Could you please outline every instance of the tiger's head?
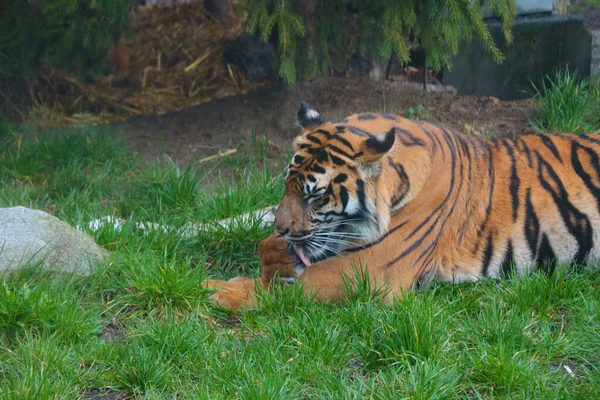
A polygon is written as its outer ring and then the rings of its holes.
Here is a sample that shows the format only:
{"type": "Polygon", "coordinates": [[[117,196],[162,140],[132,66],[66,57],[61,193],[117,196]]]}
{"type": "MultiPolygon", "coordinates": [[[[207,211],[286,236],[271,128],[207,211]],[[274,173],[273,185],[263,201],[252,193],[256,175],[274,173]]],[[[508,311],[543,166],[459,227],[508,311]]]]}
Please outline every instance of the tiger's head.
{"type": "Polygon", "coordinates": [[[381,160],[394,146],[396,134],[393,128],[383,132],[367,133],[343,124],[329,123],[316,111],[310,108],[305,102],[301,102],[296,117],[302,132],[294,141],[294,152],[291,161],[285,170],[285,192],[277,211],[274,223],[276,232],[283,237],[304,266],[339,253],[344,249],[364,240],[369,240],[382,235],[390,219],[381,221],[379,207],[389,209],[389,204],[378,204],[374,199],[377,178],[382,166],[381,160]]]}

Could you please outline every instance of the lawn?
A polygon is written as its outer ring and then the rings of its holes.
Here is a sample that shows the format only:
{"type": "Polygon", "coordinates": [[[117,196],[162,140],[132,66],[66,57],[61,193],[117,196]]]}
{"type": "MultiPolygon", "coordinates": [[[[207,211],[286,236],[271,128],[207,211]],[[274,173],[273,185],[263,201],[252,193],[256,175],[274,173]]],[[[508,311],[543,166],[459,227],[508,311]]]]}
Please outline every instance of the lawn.
{"type": "MultiPolygon", "coordinates": [[[[231,398],[252,399],[343,398],[410,399],[474,398],[594,398],[600,391],[600,273],[565,269],[550,277],[540,274],[520,278],[455,285],[436,284],[430,289],[409,295],[388,307],[369,295],[364,285],[351,289],[347,301],[335,305],[315,304],[301,297],[297,288],[291,286],[263,296],[263,308],[234,314],[212,307],[200,282],[207,278],[258,274],[257,243],[271,232],[255,220],[187,237],[159,230],[139,231],[134,223],[150,221],[177,227],[229,217],[277,203],[282,196],[283,178],[254,165],[264,152],[258,139],[252,157],[181,167],[169,160],[146,165],[136,158],[119,132],[98,128],[84,128],[72,131],[13,130],[4,124],[0,126],[0,207],[21,205],[44,210],[76,226],[106,215],[127,218],[122,230],[108,225],[97,231],[87,230],[100,245],[113,252],[109,262],[92,270],[91,276],[63,276],[40,273],[34,264],[0,278],[0,398],[8,399],[231,398]],[[218,171],[229,167],[231,179],[221,178],[218,171]]],[[[537,126],[553,129],[542,113],[537,126]]],[[[552,95],[541,92],[539,102],[552,95]]]]}

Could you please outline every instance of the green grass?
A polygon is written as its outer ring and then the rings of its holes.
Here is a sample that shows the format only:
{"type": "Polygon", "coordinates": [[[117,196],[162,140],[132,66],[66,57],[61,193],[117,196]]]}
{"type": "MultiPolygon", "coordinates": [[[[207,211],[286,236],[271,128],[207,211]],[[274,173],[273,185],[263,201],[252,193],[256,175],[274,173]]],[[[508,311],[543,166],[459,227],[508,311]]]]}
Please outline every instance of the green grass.
{"type": "Polygon", "coordinates": [[[566,69],[557,71],[551,76],[547,76],[541,79],[539,84],[532,83],[531,93],[536,110],[536,116],[529,121],[533,127],[540,132],[563,133],[586,133],[600,130],[600,80],[581,79],[576,73],[566,69]]]}
{"type": "Polygon", "coordinates": [[[172,232],[135,230],[135,223],[151,221],[176,227],[228,217],[276,203],[282,195],[282,179],[256,166],[265,156],[267,145],[258,138],[250,155],[236,162],[184,167],[169,160],[144,166],[132,156],[130,146],[116,133],[96,128],[41,134],[37,132],[15,133],[6,128],[1,134],[0,163],[0,207],[23,205],[45,210],[76,225],[107,215],[127,218],[122,230],[109,226],[91,233],[97,242],[112,252],[109,262],[94,269],[89,277],[42,274],[33,265],[0,278],[0,399],[48,399],[99,398],[119,395],[148,399],[181,398],[219,399],[376,398],[442,399],[455,398],[593,398],[600,390],[600,277],[595,271],[561,272],[551,277],[535,274],[529,277],[455,285],[437,284],[426,291],[411,294],[388,307],[369,294],[369,281],[363,278],[348,287],[347,301],[337,305],[317,305],[301,296],[299,287],[287,287],[263,296],[264,308],[235,314],[212,307],[200,282],[209,277],[230,277],[241,273],[254,276],[258,271],[257,242],[271,232],[252,221],[186,238],[172,232]],[[219,172],[232,172],[227,180],[219,172]]]}
{"type": "Polygon", "coordinates": [[[420,104],[415,107],[417,108],[409,107],[406,113],[405,114],[406,118],[411,119],[421,120],[425,120],[430,119],[431,115],[425,108],[422,104],[420,104]]]}

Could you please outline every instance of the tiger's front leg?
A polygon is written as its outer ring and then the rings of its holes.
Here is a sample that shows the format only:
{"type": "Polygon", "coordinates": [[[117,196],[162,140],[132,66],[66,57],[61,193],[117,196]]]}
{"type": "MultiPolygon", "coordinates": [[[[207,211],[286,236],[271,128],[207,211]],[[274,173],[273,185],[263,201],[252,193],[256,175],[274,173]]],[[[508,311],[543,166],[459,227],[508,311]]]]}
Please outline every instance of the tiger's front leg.
{"type": "Polygon", "coordinates": [[[253,307],[257,305],[257,301],[255,294],[257,287],[269,288],[273,284],[277,284],[280,282],[275,280],[277,276],[280,281],[294,281],[299,277],[293,267],[298,262],[291,257],[288,248],[284,239],[274,234],[272,234],[260,243],[258,249],[261,262],[261,279],[256,279],[245,277],[236,277],[228,281],[218,280],[206,280],[204,284],[206,288],[217,291],[209,298],[215,303],[222,307],[235,310],[247,307],[253,307]]]}
{"type": "Polygon", "coordinates": [[[348,253],[326,259],[307,267],[301,273],[293,269],[297,262],[290,254],[284,240],[275,235],[271,235],[259,244],[259,253],[262,264],[262,275],[260,279],[255,279],[244,277],[236,277],[229,281],[207,281],[208,287],[219,290],[210,297],[213,302],[223,307],[235,310],[248,307],[254,307],[258,305],[255,293],[258,287],[268,288],[275,284],[290,279],[303,285],[305,295],[313,297],[316,302],[335,302],[343,298],[349,281],[353,281],[357,273],[361,273],[369,279],[372,292],[383,289],[384,300],[390,301],[395,297],[400,296],[402,292],[409,289],[417,275],[418,268],[406,266],[400,270],[381,269],[382,258],[397,246],[391,241],[382,244],[383,248],[374,247],[353,253],[348,253]],[[360,270],[360,265],[370,265],[368,273],[365,269],[360,270]]]}

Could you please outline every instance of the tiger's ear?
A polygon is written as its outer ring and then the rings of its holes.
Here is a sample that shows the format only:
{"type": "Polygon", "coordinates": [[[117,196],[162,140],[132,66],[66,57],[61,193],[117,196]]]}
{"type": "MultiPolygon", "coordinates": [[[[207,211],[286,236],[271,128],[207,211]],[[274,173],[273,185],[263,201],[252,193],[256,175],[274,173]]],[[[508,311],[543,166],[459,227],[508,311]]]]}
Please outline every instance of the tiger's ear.
{"type": "Polygon", "coordinates": [[[298,125],[300,126],[303,133],[306,133],[314,130],[314,128],[325,123],[325,119],[316,111],[312,109],[303,101],[301,101],[299,108],[297,111],[296,118],[298,125]]]}
{"type": "Polygon", "coordinates": [[[363,155],[362,159],[367,162],[373,162],[377,161],[386,154],[393,148],[395,141],[396,135],[395,128],[391,128],[389,131],[370,137],[364,142],[363,151],[364,155],[363,155]]]}

